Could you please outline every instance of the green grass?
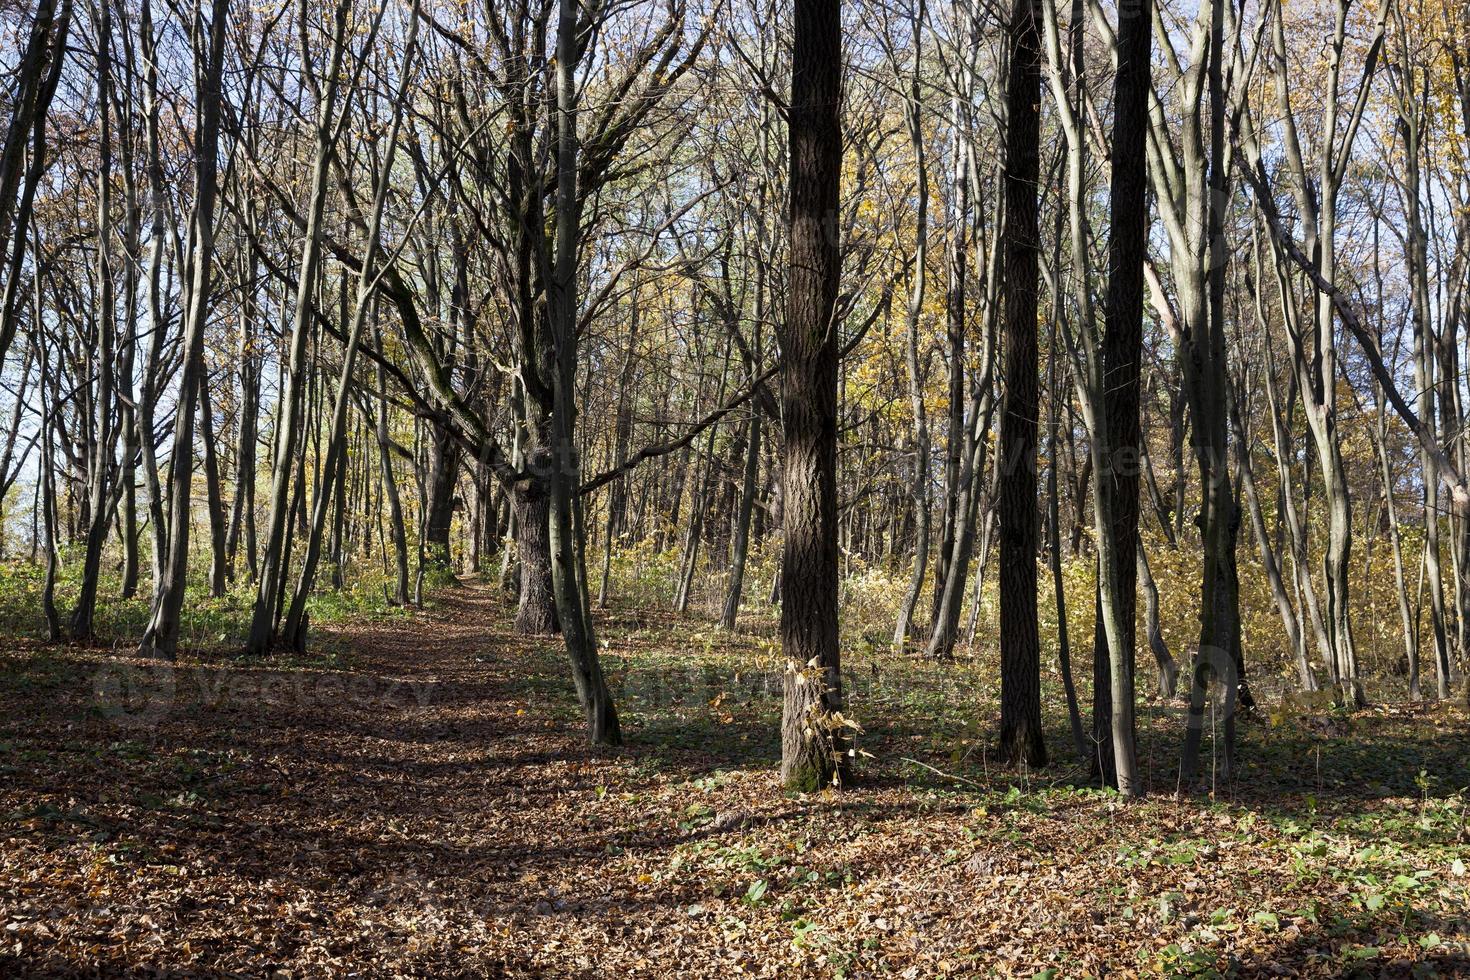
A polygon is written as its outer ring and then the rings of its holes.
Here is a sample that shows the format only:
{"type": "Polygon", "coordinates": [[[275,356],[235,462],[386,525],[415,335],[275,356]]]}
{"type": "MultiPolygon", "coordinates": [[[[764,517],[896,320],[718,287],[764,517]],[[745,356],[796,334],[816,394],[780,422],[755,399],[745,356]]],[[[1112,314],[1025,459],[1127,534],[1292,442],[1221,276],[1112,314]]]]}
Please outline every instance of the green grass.
{"type": "MultiPolygon", "coordinates": [[[[200,567],[190,576],[181,617],[180,645],[191,650],[219,650],[242,646],[247,636],[255,595],[255,585],[239,575],[222,597],[211,596],[206,583],[207,569],[200,567]]],[[[0,634],[35,639],[45,638],[45,622],[42,607],[44,568],[20,559],[0,562],[0,634]]],[[[145,629],[151,612],[151,580],[145,567],[134,597],[121,598],[121,571],[108,568],[101,577],[94,628],[99,644],[125,647],[135,642],[145,629]]],[[[337,624],[400,615],[403,611],[387,603],[384,578],[376,571],[356,577],[341,591],[319,586],[307,602],[309,622],[314,625],[337,624]]],[[[64,630],[80,591],[80,563],[64,553],[55,588],[55,602],[64,630]]]]}

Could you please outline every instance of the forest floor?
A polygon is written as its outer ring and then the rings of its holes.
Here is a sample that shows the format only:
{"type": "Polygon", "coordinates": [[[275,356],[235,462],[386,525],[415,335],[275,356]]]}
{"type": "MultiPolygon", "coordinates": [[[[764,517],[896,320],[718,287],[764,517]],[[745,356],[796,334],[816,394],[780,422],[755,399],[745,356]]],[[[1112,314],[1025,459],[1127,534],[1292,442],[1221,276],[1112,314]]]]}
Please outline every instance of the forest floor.
{"type": "MultiPolygon", "coordinates": [[[[841,792],[792,797],[777,788],[779,690],[775,650],[755,634],[724,635],[703,621],[617,609],[601,623],[605,663],[619,695],[628,746],[601,753],[587,748],[558,642],[516,635],[506,598],[472,582],[440,594],[429,612],[316,631],[313,655],[246,662],[225,651],[192,653],[171,668],[101,650],[9,641],[0,656],[0,975],[239,975],[924,976],[1470,976],[1469,724],[1460,707],[1400,704],[1342,716],[1279,700],[1244,725],[1238,778],[1183,799],[1172,792],[1181,714],[1177,704],[1149,704],[1139,718],[1152,795],[1136,805],[1087,787],[1069,758],[1032,775],[1000,771],[985,759],[996,702],[993,665],[930,665],[877,652],[850,654],[850,710],[866,727],[858,785],[841,792]]],[[[1048,739],[1057,760],[1071,756],[1063,718],[1048,739]]]]}

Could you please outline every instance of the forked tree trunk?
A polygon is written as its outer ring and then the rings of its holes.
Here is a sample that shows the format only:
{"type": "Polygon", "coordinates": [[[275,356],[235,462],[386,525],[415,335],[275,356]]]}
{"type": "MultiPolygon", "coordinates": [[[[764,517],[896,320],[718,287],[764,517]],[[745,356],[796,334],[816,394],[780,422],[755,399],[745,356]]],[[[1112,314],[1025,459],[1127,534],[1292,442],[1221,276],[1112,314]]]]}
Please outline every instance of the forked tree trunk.
{"type": "MultiPolygon", "coordinates": [[[[334,145],[341,132],[336,107],[344,57],[349,2],[338,0],[333,17],[333,35],[324,88],[315,122],[315,152],[292,325],[287,354],[288,382],[279,395],[270,502],[270,520],[266,536],[246,652],[263,655],[271,646],[285,587],[292,529],[287,525],[293,511],[292,473],[299,468],[303,454],[298,452],[307,370],[307,348],[312,334],[313,292],[317,289],[329,173],[334,145]]],[[[298,494],[305,483],[297,479],[298,494]]]]}
{"type": "Polygon", "coordinates": [[[222,80],[228,0],[213,0],[208,34],[207,66],[202,74],[199,93],[200,117],[195,141],[196,183],[192,240],[189,265],[191,280],[183,333],[183,369],[175,421],[167,555],[149,623],[140,642],[139,655],[175,659],[187,572],[196,395],[203,372],[203,340],[210,306],[214,232],[213,212],[217,186],[218,131],[223,96],[222,80]]]}
{"type": "MultiPolygon", "coordinates": [[[[88,525],[86,530],[80,594],[72,616],[71,631],[74,638],[83,642],[92,640],[102,552],[115,500],[110,494],[116,477],[115,452],[119,429],[114,424],[114,345],[116,326],[115,291],[112,256],[112,116],[111,109],[112,73],[109,43],[96,44],[95,79],[98,93],[99,153],[97,220],[96,294],[93,345],[89,347],[90,372],[96,376],[95,397],[91,400],[93,437],[88,440],[87,477],[88,525]]],[[[99,38],[111,38],[111,0],[100,0],[95,7],[95,27],[99,38]]]]}

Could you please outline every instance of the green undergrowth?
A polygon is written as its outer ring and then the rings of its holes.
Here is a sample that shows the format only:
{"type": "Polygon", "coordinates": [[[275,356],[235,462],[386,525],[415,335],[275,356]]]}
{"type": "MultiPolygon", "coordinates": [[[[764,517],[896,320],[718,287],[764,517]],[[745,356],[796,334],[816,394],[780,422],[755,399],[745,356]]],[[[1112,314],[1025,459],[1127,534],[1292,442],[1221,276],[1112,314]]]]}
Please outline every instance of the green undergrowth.
{"type": "MultiPolygon", "coordinates": [[[[208,569],[200,566],[190,577],[181,614],[180,646],[195,651],[226,650],[242,646],[248,633],[256,585],[239,575],[222,596],[211,596],[207,585],[208,569]]],[[[375,567],[353,576],[342,590],[325,587],[325,571],[307,605],[310,625],[338,625],[404,614],[388,601],[388,582],[375,567]]],[[[122,579],[119,569],[105,569],[100,579],[95,623],[96,643],[123,649],[135,643],[146,627],[151,611],[151,580],[147,567],[143,568],[135,595],[122,599],[122,579]]],[[[44,568],[24,560],[0,561],[0,634],[44,640],[46,630],[42,602],[44,568]]],[[[63,560],[55,587],[55,602],[64,631],[80,590],[80,561],[63,560]]]]}

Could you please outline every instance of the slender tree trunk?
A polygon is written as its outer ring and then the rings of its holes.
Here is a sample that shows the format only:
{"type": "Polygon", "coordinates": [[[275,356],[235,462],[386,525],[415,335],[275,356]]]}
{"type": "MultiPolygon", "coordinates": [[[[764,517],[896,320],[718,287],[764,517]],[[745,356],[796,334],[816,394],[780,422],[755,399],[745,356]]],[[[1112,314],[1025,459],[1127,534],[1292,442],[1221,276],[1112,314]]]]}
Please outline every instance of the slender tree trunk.
{"type": "Polygon", "coordinates": [[[909,389],[910,410],[913,417],[913,456],[910,494],[915,519],[913,567],[908,588],[899,610],[892,643],[894,651],[901,652],[907,647],[913,614],[921,594],[928,564],[931,514],[929,469],[930,439],[919,352],[921,321],[927,286],[929,188],[926,151],[921,123],[922,101],[921,83],[923,23],[926,10],[924,0],[917,0],[911,21],[913,60],[905,109],[910,148],[915,160],[916,181],[915,242],[912,279],[907,311],[905,355],[909,389]]]}
{"type": "Polygon", "coordinates": [[[55,601],[55,587],[59,563],[59,551],[57,537],[57,498],[55,480],[53,433],[54,425],[51,414],[55,409],[55,398],[46,398],[46,390],[50,387],[46,372],[45,351],[42,347],[42,451],[40,463],[41,477],[41,497],[40,501],[45,537],[45,566],[41,602],[49,640],[55,642],[63,638],[60,617],[55,601]]]}
{"type": "Polygon", "coordinates": [[[387,500],[389,531],[394,546],[395,574],[394,602],[401,607],[407,606],[410,600],[409,585],[409,560],[404,515],[393,465],[385,372],[382,361],[382,339],[375,308],[373,314],[373,329],[376,357],[376,407],[375,432],[378,444],[381,476],[384,495],[387,500]]]}
{"type": "Polygon", "coordinates": [[[87,462],[88,524],[86,532],[80,593],[71,620],[71,636],[80,641],[92,641],[102,551],[112,516],[111,484],[116,478],[115,452],[119,428],[114,425],[114,389],[116,320],[111,203],[113,133],[111,108],[112,70],[110,53],[111,23],[111,0],[96,0],[94,23],[99,40],[96,46],[95,76],[99,111],[99,159],[97,219],[96,298],[93,331],[94,346],[88,352],[92,361],[91,372],[97,378],[92,416],[95,429],[87,462]]]}
{"type": "Polygon", "coordinates": [[[742,600],[743,587],[756,499],[759,491],[758,482],[761,446],[762,418],[760,410],[753,408],[748,426],[746,454],[742,478],[740,502],[733,535],[730,575],[720,621],[722,627],[729,630],[735,629],[742,600]]]}
{"type": "Polygon", "coordinates": [[[1148,237],[1147,171],[1144,166],[1148,129],[1148,102],[1151,91],[1152,5],[1150,0],[1138,0],[1123,5],[1118,32],[1118,72],[1115,80],[1113,147],[1111,171],[1106,328],[1102,348],[1108,454],[1098,467],[1094,492],[1106,499],[1111,528],[1102,531],[1111,547],[1100,549],[1100,559],[1111,563],[1111,593],[1102,596],[1117,621],[1107,636],[1111,698],[1111,739],[1118,791],[1126,797],[1142,796],[1145,790],[1138,772],[1135,724],[1136,575],[1139,561],[1140,425],[1140,387],[1144,274],[1148,237]]]}
{"type": "Polygon", "coordinates": [[[1177,691],[1178,667],[1163,636],[1159,614],[1159,592],[1151,573],[1146,549],[1140,539],[1137,549],[1137,573],[1139,585],[1143,591],[1145,599],[1145,622],[1150,648],[1155,658],[1158,672],[1157,687],[1159,696],[1166,699],[1174,697],[1177,691]]]}
{"type": "Polygon", "coordinates": [[[211,553],[210,595],[217,598],[225,594],[228,583],[228,564],[225,544],[226,522],[219,464],[217,456],[207,371],[201,373],[198,392],[200,419],[200,432],[203,454],[207,511],[209,521],[211,553]]]}
{"type": "Polygon", "coordinates": [[[1305,691],[1317,690],[1316,679],[1307,656],[1305,637],[1290,596],[1285,586],[1277,557],[1267,530],[1254,476],[1249,439],[1241,419],[1238,405],[1233,398],[1231,412],[1238,456],[1240,481],[1250,514],[1254,536],[1257,541],[1263,567],[1287,637],[1288,644],[1296,660],[1300,687],[1305,691]]]}
{"type": "Polygon", "coordinates": [[[550,329],[554,347],[552,458],[544,461],[550,471],[550,518],[548,522],[552,562],[552,581],[558,617],[573,671],[573,680],[586,718],[589,741],[595,745],[619,745],[622,740],[618,716],[601,667],[586,586],[585,552],[580,515],[580,466],[574,440],[578,318],[577,255],[582,213],[578,201],[578,143],[575,69],[580,55],[577,0],[560,0],[556,52],[556,199],[554,257],[549,294],[550,329]]]}
{"type": "MultiPolygon", "coordinates": [[[[206,65],[201,76],[199,95],[200,116],[195,142],[196,180],[193,227],[188,267],[190,278],[183,336],[183,367],[176,413],[171,474],[168,552],[148,626],[140,643],[139,655],[173,659],[176,655],[187,570],[196,396],[204,372],[203,341],[211,300],[211,272],[214,237],[214,209],[217,185],[218,130],[223,96],[222,81],[228,0],[212,0],[206,65]]],[[[198,34],[206,35],[201,23],[198,34]]]]}
{"type": "Polygon", "coordinates": [[[292,475],[302,461],[297,451],[307,376],[307,349],[311,335],[313,295],[316,291],[323,236],[323,224],[333,146],[342,128],[335,115],[346,40],[349,0],[339,0],[334,11],[332,44],[325,84],[315,124],[315,153],[287,361],[288,383],[279,394],[270,501],[270,521],[261,560],[247,651],[255,655],[264,654],[271,645],[286,577],[286,564],[290,555],[288,520],[293,510],[291,490],[292,475]]]}
{"type": "Polygon", "coordinates": [[[59,11],[54,0],[39,0],[24,49],[6,60],[10,87],[6,107],[11,115],[0,148],[0,255],[8,258],[3,299],[0,303],[0,364],[9,352],[17,327],[18,296],[35,193],[44,173],[47,160],[46,124],[48,113],[64,65],[73,8],[71,0],[63,0],[59,11]],[[28,143],[30,160],[26,162],[28,143]]]}
{"type": "MultiPolygon", "coordinates": [[[[283,637],[290,649],[305,650],[307,623],[305,606],[313,588],[327,514],[335,500],[338,528],[334,533],[333,555],[337,556],[338,583],[340,589],[340,524],[344,507],[342,495],[347,447],[346,424],[357,356],[372,305],[375,286],[374,271],[390,173],[393,164],[416,44],[418,23],[416,2],[398,74],[401,80],[381,171],[375,182],[373,210],[368,229],[366,254],[357,278],[355,305],[344,345],[342,361],[327,434],[327,446],[301,568],[286,619],[283,637]]],[[[347,286],[344,281],[342,291],[345,315],[347,286]]],[[[376,33],[376,20],[370,30],[376,33]]]]}
{"type": "Polygon", "coordinates": [[[244,267],[245,298],[242,305],[239,368],[241,399],[236,429],[235,482],[226,546],[228,568],[232,577],[242,537],[246,540],[246,560],[252,579],[255,573],[254,538],[254,508],[260,384],[259,358],[254,348],[255,320],[260,311],[255,292],[255,265],[252,259],[244,267]]]}
{"type": "MultiPolygon", "coordinates": [[[[1058,666],[1062,677],[1070,728],[1079,763],[1088,768],[1092,758],[1088,738],[1082,721],[1072,668],[1067,604],[1061,559],[1060,506],[1057,470],[1060,460],[1058,435],[1060,408],[1059,380],[1057,376],[1058,339],[1054,318],[1048,361],[1048,389],[1050,393],[1048,444],[1050,459],[1047,472],[1048,538],[1048,554],[1057,619],[1058,666]]],[[[1059,316],[1060,302],[1055,302],[1053,316],[1059,316]]]]}

